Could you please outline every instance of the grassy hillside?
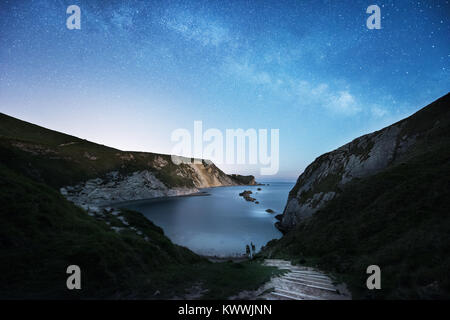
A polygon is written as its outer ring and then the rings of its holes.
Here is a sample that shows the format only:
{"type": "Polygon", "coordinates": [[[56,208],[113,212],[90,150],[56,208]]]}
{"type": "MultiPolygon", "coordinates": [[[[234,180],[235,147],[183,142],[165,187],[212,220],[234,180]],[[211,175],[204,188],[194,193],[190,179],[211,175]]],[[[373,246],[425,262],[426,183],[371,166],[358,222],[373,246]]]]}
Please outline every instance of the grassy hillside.
{"type": "Polygon", "coordinates": [[[178,166],[171,161],[170,155],[166,155],[143,152],[127,152],[94,143],[38,126],[0,113],[0,157],[6,165],[36,180],[57,188],[67,185],[73,185],[92,178],[103,177],[107,172],[118,171],[125,174],[141,170],[151,170],[157,178],[169,187],[194,187],[192,180],[185,176],[176,175],[176,170],[185,170],[186,165],[182,164],[178,166]],[[157,161],[164,161],[166,166],[158,167],[157,161]]]}
{"type": "Polygon", "coordinates": [[[443,105],[432,104],[432,108],[422,109],[406,129],[410,135],[417,131],[423,131],[422,123],[432,124],[427,133],[405,157],[380,173],[363,179],[354,180],[346,185],[339,196],[279,240],[273,241],[266,247],[261,256],[290,258],[298,262],[310,264],[335,273],[349,284],[355,298],[450,298],[450,192],[450,126],[448,112],[442,113],[443,105]],[[373,264],[380,266],[382,274],[382,290],[369,291],[366,287],[366,267],[373,264]]]}
{"type": "MultiPolygon", "coordinates": [[[[195,187],[192,177],[193,171],[191,167],[185,164],[175,165],[172,161],[170,155],[158,154],[146,152],[136,152],[122,151],[38,126],[0,113],[0,157],[7,166],[33,179],[47,184],[58,189],[63,186],[72,185],[94,178],[101,178],[111,171],[117,171],[125,175],[136,171],[149,170],[168,187],[195,187]]],[[[205,169],[212,175],[220,176],[224,180],[229,177],[237,184],[249,184],[254,183],[254,176],[227,175],[214,165],[203,162],[205,169]]]]}
{"type": "Polygon", "coordinates": [[[0,255],[2,259],[0,266],[0,298],[171,298],[175,296],[182,297],[191,287],[198,285],[207,290],[205,298],[225,298],[242,290],[255,288],[270,278],[275,270],[253,263],[236,264],[232,263],[212,264],[183,247],[175,245],[164,235],[163,231],[137,212],[126,211],[121,213],[130,225],[119,232],[114,231],[111,227],[125,227],[116,217],[111,216],[101,220],[96,219],[66,200],[52,188],[16,173],[0,164],[0,255]],[[82,273],[82,291],[70,291],[66,289],[66,267],[72,264],[80,265],[82,273]]]}

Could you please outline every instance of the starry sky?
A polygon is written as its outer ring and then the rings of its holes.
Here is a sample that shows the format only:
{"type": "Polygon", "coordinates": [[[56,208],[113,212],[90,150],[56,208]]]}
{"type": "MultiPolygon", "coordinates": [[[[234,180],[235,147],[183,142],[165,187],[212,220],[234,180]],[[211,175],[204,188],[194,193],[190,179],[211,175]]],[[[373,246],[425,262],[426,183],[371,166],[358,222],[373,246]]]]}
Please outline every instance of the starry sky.
{"type": "MultiPolygon", "coordinates": [[[[0,6],[0,111],[27,121],[120,149],[170,153],[173,146],[169,134],[178,127],[193,130],[193,120],[202,120],[204,128],[280,129],[280,171],[271,180],[295,180],[308,164],[317,157],[363,134],[377,130],[409,115],[448,92],[450,87],[450,1],[282,1],[247,0],[165,1],[80,1],[2,0],[0,6]],[[376,3],[381,9],[381,30],[369,30],[366,26],[366,7],[376,3]],[[81,8],[81,30],[66,29],[67,7],[73,3],[81,8]]],[[[256,165],[220,165],[227,173],[260,174],[256,165]]]]}

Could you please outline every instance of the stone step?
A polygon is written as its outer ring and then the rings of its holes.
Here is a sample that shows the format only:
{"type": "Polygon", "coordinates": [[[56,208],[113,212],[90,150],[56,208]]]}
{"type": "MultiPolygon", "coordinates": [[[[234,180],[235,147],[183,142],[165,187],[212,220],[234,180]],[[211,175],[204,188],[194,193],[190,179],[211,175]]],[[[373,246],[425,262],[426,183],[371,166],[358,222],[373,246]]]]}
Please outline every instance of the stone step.
{"type": "MultiPolygon", "coordinates": [[[[267,263],[264,265],[269,266],[275,267],[282,268],[296,269],[296,267],[291,265],[283,264],[271,264],[273,263],[267,264],[267,263]]],[[[301,269],[298,270],[301,271],[301,269]]]]}
{"type": "Polygon", "coordinates": [[[288,296],[294,297],[297,300],[322,300],[320,297],[316,296],[309,295],[296,291],[291,291],[276,287],[274,292],[288,296]]]}
{"type": "Polygon", "coordinates": [[[280,260],[270,260],[266,259],[265,262],[268,263],[283,264],[291,264],[291,262],[290,261],[280,260]]]}
{"type": "Polygon", "coordinates": [[[266,264],[266,266],[276,267],[282,269],[289,269],[289,270],[305,272],[306,270],[293,266],[281,265],[276,265],[266,264]]]}
{"type": "Polygon", "coordinates": [[[288,269],[292,271],[306,272],[309,270],[299,267],[295,266],[283,265],[265,264],[267,266],[276,267],[280,269],[288,269]]]}
{"type": "Polygon", "coordinates": [[[336,289],[318,285],[311,285],[302,283],[294,282],[294,281],[283,278],[280,279],[283,281],[285,281],[297,284],[298,285],[307,287],[316,289],[328,291],[336,293],[336,289]]]}
{"type": "Polygon", "coordinates": [[[277,298],[282,298],[284,300],[301,300],[303,299],[297,298],[292,296],[279,293],[275,292],[272,292],[268,295],[275,296],[277,298]]]}
{"type": "Polygon", "coordinates": [[[285,276],[301,280],[311,281],[318,282],[322,283],[327,284],[333,285],[333,281],[329,279],[315,277],[299,275],[291,273],[287,273],[283,275],[285,276]]]}
{"type": "Polygon", "coordinates": [[[266,262],[289,262],[289,261],[281,259],[265,259],[266,262]]]}
{"type": "Polygon", "coordinates": [[[286,279],[293,282],[300,284],[304,284],[318,286],[325,287],[336,290],[334,286],[332,284],[328,283],[324,283],[313,281],[300,279],[296,278],[292,278],[287,276],[285,276],[281,278],[284,279],[286,279]]]}
{"type": "Polygon", "coordinates": [[[284,275],[287,276],[294,278],[305,280],[309,280],[319,282],[327,283],[329,284],[333,284],[333,281],[330,279],[317,277],[313,277],[308,275],[300,275],[293,273],[288,273],[284,275]]]}
{"type": "Polygon", "coordinates": [[[293,268],[294,272],[309,274],[321,276],[326,276],[326,274],[316,271],[301,269],[299,269],[293,268]]]}
{"type": "Polygon", "coordinates": [[[276,267],[283,270],[288,270],[284,275],[280,275],[273,280],[274,291],[265,295],[266,299],[300,300],[312,299],[317,300],[329,299],[332,300],[338,300],[347,299],[348,296],[340,294],[336,287],[333,285],[334,280],[332,278],[318,270],[309,267],[298,265],[292,265],[290,261],[279,259],[266,259],[264,265],[276,267]]]}
{"type": "Polygon", "coordinates": [[[332,280],[327,276],[322,274],[316,273],[311,273],[299,271],[290,271],[293,273],[299,275],[307,276],[312,277],[321,278],[329,280],[332,280]]]}

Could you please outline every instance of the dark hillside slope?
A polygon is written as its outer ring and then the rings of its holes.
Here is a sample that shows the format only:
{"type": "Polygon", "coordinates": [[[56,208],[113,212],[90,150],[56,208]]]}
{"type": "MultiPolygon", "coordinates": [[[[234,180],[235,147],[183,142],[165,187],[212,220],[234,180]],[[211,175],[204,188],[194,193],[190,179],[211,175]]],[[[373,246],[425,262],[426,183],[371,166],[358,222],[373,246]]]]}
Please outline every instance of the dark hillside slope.
{"type": "Polygon", "coordinates": [[[0,165],[0,255],[2,259],[0,266],[0,299],[84,299],[88,298],[115,299],[163,299],[182,298],[192,293],[192,288],[200,288],[204,294],[195,296],[207,299],[225,299],[244,290],[255,290],[277,272],[274,268],[251,262],[237,263],[212,263],[183,247],[173,244],[164,234],[162,230],[138,212],[123,211],[118,215],[91,216],[65,199],[51,187],[35,182],[0,165]],[[69,265],[78,265],[81,270],[81,290],[67,290],[66,285],[66,270],[69,265]]]}
{"type": "Polygon", "coordinates": [[[270,242],[263,252],[263,256],[291,258],[296,261],[315,265],[335,273],[342,277],[350,284],[354,297],[365,298],[450,298],[450,119],[448,111],[449,104],[433,104],[412,116],[403,128],[409,132],[427,132],[424,136],[398,161],[375,175],[354,179],[343,186],[338,197],[333,199],[307,219],[304,219],[279,240],[270,242]],[[381,267],[382,277],[382,290],[368,290],[366,286],[366,268],[373,264],[381,267]]]}
{"type": "Polygon", "coordinates": [[[169,188],[179,187],[192,188],[199,188],[226,185],[236,185],[243,184],[238,175],[234,177],[223,172],[212,163],[204,160],[197,164],[183,164],[177,165],[172,162],[170,155],[159,154],[146,152],[134,152],[122,151],[38,126],[0,113],[0,160],[9,167],[36,180],[47,184],[58,189],[64,186],[71,186],[90,179],[103,178],[109,173],[117,172],[124,176],[137,172],[147,170],[169,188]]]}
{"type": "Polygon", "coordinates": [[[0,298],[42,298],[51,297],[65,298],[77,296],[77,292],[71,292],[65,288],[66,268],[72,264],[79,265],[82,271],[83,289],[79,295],[83,297],[112,297],[116,295],[124,297],[140,293],[138,289],[145,289],[137,285],[142,280],[142,286],[148,285],[151,289],[152,276],[159,271],[163,271],[168,265],[181,265],[204,261],[188,249],[174,245],[164,236],[163,231],[138,213],[126,211],[125,216],[132,226],[140,230],[142,235],[130,231],[118,233],[113,230],[103,221],[98,221],[65,199],[50,187],[32,181],[13,172],[1,165],[0,170],[0,252],[2,259],[0,266],[0,298]],[[146,274],[146,279],[141,278],[146,274]]]}

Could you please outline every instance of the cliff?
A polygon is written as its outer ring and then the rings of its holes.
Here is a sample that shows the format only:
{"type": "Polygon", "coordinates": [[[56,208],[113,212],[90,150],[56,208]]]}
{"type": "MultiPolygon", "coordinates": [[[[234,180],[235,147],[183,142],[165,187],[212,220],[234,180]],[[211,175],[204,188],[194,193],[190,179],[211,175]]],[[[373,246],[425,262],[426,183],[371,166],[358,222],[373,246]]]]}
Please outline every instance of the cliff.
{"type": "Polygon", "coordinates": [[[378,131],[362,136],[343,146],[319,157],[305,169],[298,179],[296,184],[289,194],[288,201],[283,213],[282,220],[276,225],[284,232],[292,228],[302,221],[310,217],[316,212],[341,193],[344,185],[355,179],[359,179],[373,175],[401,162],[405,161],[424,150],[430,142],[441,139],[443,130],[449,125],[449,106],[450,94],[443,97],[409,117],[378,131]]]}
{"type": "Polygon", "coordinates": [[[159,165],[152,168],[136,171],[126,174],[122,174],[118,171],[109,172],[101,178],[90,179],[73,186],[67,186],[60,188],[60,192],[69,200],[85,208],[92,206],[104,205],[116,202],[147,199],[168,196],[188,195],[197,192],[201,188],[238,185],[243,183],[225,174],[212,163],[204,160],[201,164],[193,164],[181,165],[175,169],[173,174],[189,182],[188,184],[171,185],[163,182],[163,179],[158,179],[158,170],[163,170],[164,166],[168,165],[168,162],[161,157],[157,157],[157,161],[159,165]],[[156,168],[156,172],[151,169],[156,168]]]}
{"type": "Polygon", "coordinates": [[[346,280],[354,298],[405,299],[450,299],[450,279],[448,272],[450,265],[450,166],[450,96],[446,95],[408,118],[375,133],[361,137],[342,147],[320,157],[306,169],[291,192],[283,217],[286,232],[282,238],[268,243],[260,255],[267,257],[284,259],[288,258],[300,264],[310,264],[334,274],[339,278],[346,280]],[[382,290],[369,290],[366,285],[367,275],[366,270],[369,265],[378,265],[382,271],[382,290]]]}
{"type": "Polygon", "coordinates": [[[172,161],[170,155],[142,152],[127,152],[94,143],[72,136],[47,129],[0,113],[0,155],[4,164],[36,181],[52,186],[69,199],[79,205],[101,205],[113,202],[144,199],[165,196],[183,195],[197,192],[199,188],[237,185],[254,183],[254,177],[250,176],[244,179],[237,175],[227,175],[209,161],[203,160],[196,164],[192,163],[175,165],[172,161]]]}

